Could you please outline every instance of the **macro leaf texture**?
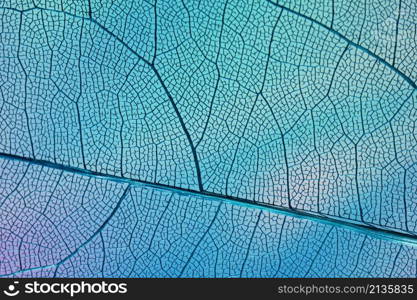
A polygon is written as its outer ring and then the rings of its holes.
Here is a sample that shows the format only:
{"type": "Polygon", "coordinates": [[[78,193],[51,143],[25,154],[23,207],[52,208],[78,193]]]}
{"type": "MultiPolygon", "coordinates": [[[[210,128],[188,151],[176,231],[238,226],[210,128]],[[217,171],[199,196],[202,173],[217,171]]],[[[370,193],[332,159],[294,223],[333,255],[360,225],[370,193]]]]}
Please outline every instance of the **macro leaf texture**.
{"type": "Polygon", "coordinates": [[[0,261],[0,277],[417,277],[417,2],[413,0],[343,1],[306,0],[288,1],[246,0],[206,1],[64,0],[22,1],[0,0],[0,261]]]}

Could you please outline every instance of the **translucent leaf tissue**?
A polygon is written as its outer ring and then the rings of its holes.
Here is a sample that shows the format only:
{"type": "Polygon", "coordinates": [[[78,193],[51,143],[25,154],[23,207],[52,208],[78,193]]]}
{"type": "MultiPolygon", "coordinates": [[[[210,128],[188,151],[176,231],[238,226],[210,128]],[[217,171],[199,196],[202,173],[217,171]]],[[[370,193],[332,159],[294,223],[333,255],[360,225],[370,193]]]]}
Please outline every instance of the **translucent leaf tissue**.
{"type": "Polygon", "coordinates": [[[330,0],[221,0],[146,0],[0,0],[0,277],[417,277],[417,2],[413,0],[330,0]]]}

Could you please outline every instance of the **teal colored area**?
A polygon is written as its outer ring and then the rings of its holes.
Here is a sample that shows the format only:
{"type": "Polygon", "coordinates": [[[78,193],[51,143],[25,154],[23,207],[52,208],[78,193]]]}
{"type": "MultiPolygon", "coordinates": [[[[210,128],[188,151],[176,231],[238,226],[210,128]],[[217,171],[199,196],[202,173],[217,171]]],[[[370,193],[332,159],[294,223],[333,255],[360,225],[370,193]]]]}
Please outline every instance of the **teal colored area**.
{"type": "Polygon", "coordinates": [[[2,204],[1,219],[1,232],[4,244],[1,271],[3,276],[12,277],[224,277],[415,277],[416,245],[357,232],[336,224],[323,223],[282,214],[268,210],[207,197],[154,188],[139,183],[131,184],[64,171],[23,162],[1,159],[1,166],[4,171],[0,185],[6,197],[2,204]]]}
{"type": "Polygon", "coordinates": [[[320,0],[272,1],[125,1],[119,0],[17,1],[3,0],[0,4],[0,231],[0,276],[117,277],[286,277],[290,276],[335,277],[415,277],[417,272],[417,181],[416,2],[411,0],[383,1],[324,1],[320,0]]]}

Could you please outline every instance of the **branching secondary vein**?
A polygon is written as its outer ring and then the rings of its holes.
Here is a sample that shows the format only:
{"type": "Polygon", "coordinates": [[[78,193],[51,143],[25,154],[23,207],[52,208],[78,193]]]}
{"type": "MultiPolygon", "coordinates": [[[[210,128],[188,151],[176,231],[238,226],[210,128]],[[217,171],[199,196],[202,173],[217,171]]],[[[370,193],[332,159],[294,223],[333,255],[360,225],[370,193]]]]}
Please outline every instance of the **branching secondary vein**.
{"type": "Polygon", "coordinates": [[[384,227],[383,228],[371,223],[359,222],[343,218],[339,218],[335,216],[327,216],[299,209],[261,203],[242,198],[230,196],[204,191],[195,190],[155,183],[132,178],[126,178],[83,169],[79,168],[62,165],[45,161],[4,153],[0,153],[0,158],[3,159],[23,162],[35,165],[47,167],[85,176],[90,176],[95,178],[99,178],[116,182],[126,183],[132,186],[145,186],[156,189],[165,190],[176,193],[205,198],[209,200],[227,202],[232,204],[260,209],[297,218],[306,219],[312,221],[331,225],[363,233],[380,238],[380,239],[391,240],[402,243],[409,244],[417,246],[417,235],[409,232],[401,231],[395,228],[384,227]]]}

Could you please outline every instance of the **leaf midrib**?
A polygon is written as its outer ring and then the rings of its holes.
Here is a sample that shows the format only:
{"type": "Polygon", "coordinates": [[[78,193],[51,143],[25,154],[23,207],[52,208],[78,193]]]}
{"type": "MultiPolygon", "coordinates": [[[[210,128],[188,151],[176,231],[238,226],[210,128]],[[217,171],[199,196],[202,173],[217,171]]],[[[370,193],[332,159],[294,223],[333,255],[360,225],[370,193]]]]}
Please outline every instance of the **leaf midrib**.
{"type": "MultiPolygon", "coordinates": [[[[112,175],[80,168],[53,163],[48,161],[24,157],[12,154],[0,153],[0,158],[19,161],[65,171],[71,173],[114,181],[172,191],[176,193],[179,193],[209,198],[219,201],[224,201],[243,206],[248,206],[260,209],[272,211],[272,212],[310,220],[361,232],[381,238],[408,244],[417,245],[417,234],[413,234],[396,229],[388,228],[382,228],[370,223],[365,224],[355,221],[327,215],[323,215],[298,209],[251,201],[247,199],[219,194],[206,191],[202,189],[201,177],[199,183],[200,190],[187,189],[179,187],[112,175]]],[[[409,77],[401,71],[381,57],[364,47],[352,41],[339,32],[312,18],[289,8],[274,2],[267,0],[270,3],[288,12],[310,21],[328,30],[343,40],[350,45],[366,53],[384,65],[402,78],[415,89],[417,89],[416,83],[409,77]]],[[[146,64],[156,71],[155,66],[138,53],[125,42],[97,21],[90,17],[89,18],[58,10],[38,7],[22,10],[6,7],[0,7],[0,9],[6,9],[22,13],[34,10],[43,10],[68,15],[77,18],[88,20],[95,24],[114,38],[146,64]]],[[[191,148],[195,150],[194,145],[190,144],[191,148]]],[[[163,78],[158,78],[161,82],[163,78]]],[[[174,100],[170,98],[171,103],[174,100]]],[[[168,91],[166,87],[165,92],[168,91]]]]}
{"type": "Polygon", "coordinates": [[[203,198],[213,201],[220,201],[240,206],[264,210],[269,212],[293,217],[333,226],[354,231],[376,237],[380,239],[393,241],[414,246],[417,246],[417,235],[397,229],[378,227],[377,225],[369,223],[362,223],[358,221],[341,218],[334,216],[319,214],[299,209],[252,201],[244,198],[224,195],[207,191],[202,191],[146,181],[133,178],[128,178],[70,166],[54,163],[44,160],[29,158],[12,154],[0,153],[0,159],[22,162],[64,171],[69,173],[117,182],[126,183],[132,186],[144,187],[168,191],[179,194],[203,198]]]}

